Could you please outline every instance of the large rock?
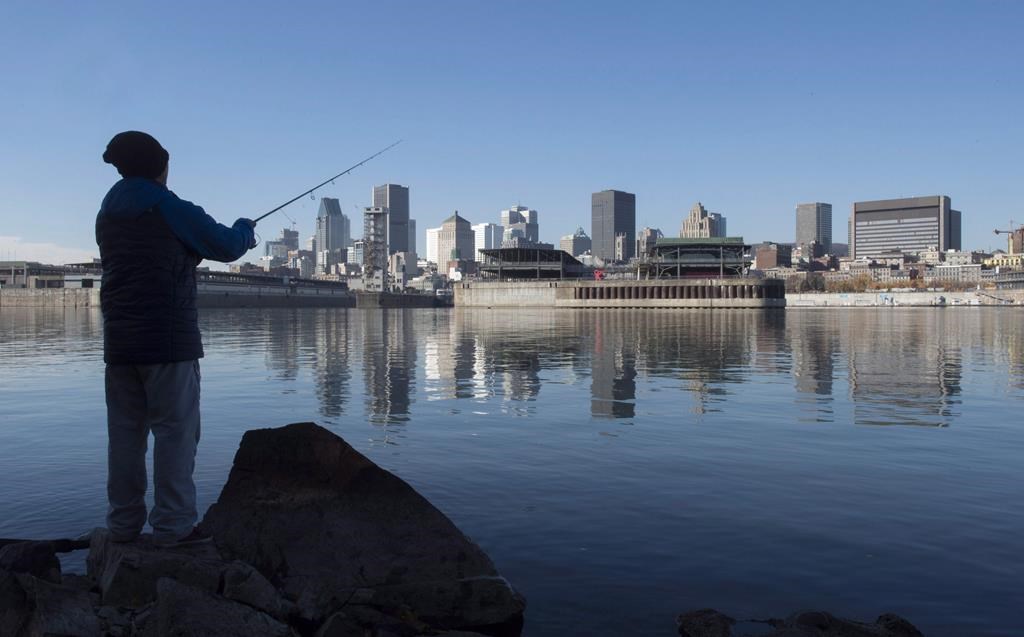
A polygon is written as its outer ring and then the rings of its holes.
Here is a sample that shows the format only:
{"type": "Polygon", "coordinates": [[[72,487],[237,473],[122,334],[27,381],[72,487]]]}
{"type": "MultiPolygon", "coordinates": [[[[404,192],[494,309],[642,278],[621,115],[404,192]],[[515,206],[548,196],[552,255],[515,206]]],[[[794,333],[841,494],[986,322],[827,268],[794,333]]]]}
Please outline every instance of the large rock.
{"type": "MultiPolygon", "coordinates": [[[[205,637],[213,635],[220,637],[297,637],[288,626],[249,606],[231,601],[194,587],[182,584],[171,579],[163,578],[157,583],[157,601],[154,616],[148,621],[155,622],[155,634],[161,637],[205,637]]],[[[154,632],[147,626],[147,633],[154,632]]]]}
{"type": "Polygon", "coordinates": [[[751,634],[760,637],[924,637],[909,621],[893,614],[884,614],[873,623],[864,623],[837,617],[826,612],[816,611],[805,611],[794,614],[783,620],[775,619],[737,621],[713,609],[704,609],[680,615],[677,619],[680,637],[744,637],[751,634]]]}
{"type": "Polygon", "coordinates": [[[896,615],[886,614],[879,617],[875,622],[870,624],[837,617],[826,612],[818,611],[804,611],[792,615],[776,627],[775,637],[923,637],[922,633],[908,621],[896,615]]]}
{"type": "Polygon", "coordinates": [[[28,574],[0,570],[0,634],[4,637],[40,637],[54,635],[69,637],[97,637],[101,634],[99,622],[95,615],[88,593],[83,591],[53,583],[28,574]]]}
{"type": "Polygon", "coordinates": [[[226,599],[242,603],[262,611],[279,620],[286,620],[289,613],[289,608],[283,601],[274,586],[257,570],[253,567],[240,561],[235,561],[228,565],[221,576],[222,586],[221,595],[226,599]]]}
{"type": "Polygon", "coordinates": [[[732,627],[736,624],[736,620],[713,609],[702,609],[682,614],[677,619],[680,637],[732,637],[732,627]]]}
{"type": "Polygon", "coordinates": [[[139,608],[156,599],[156,583],[161,578],[174,578],[183,583],[214,593],[220,589],[222,575],[229,565],[220,559],[215,546],[209,544],[177,549],[163,549],[155,547],[147,534],[130,543],[115,543],[106,529],[98,529],[93,532],[87,564],[88,572],[99,588],[103,605],[139,608]]]}
{"type": "Polygon", "coordinates": [[[27,573],[47,581],[60,584],[61,580],[61,567],[52,543],[45,541],[27,541],[6,545],[0,549],[0,568],[17,573],[27,573]]]}
{"type": "Polygon", "coordinates": [[[394,616],[412,616],[434,628],[474,630],[489,634],[519,634],[525,602],[500,575],[487,555],[438,510],[401,479],[375,465],[334,434],[310,422],[280,428],[249,431],[244,435],[228,480],[216,504],[207,513],[201,527],[212,533],[223,556],[252,564],[296,603],[299,613],[310,623],[320,623],[355,600],[394,616]]]}

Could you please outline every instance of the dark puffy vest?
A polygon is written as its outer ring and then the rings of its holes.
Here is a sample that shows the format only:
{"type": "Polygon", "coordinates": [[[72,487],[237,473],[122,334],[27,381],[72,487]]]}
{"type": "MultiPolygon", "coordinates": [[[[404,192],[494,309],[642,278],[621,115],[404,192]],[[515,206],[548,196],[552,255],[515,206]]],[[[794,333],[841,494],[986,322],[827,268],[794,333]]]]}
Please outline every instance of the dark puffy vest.
{"type": "Polygon", "coordinates": [[[203,356],[196,304],[196,267],[200,261],[172,232],[157,207],[139,213],[101,214],[98,219],[96,232],[102,261],[101,305],[104,322],[104,361],[109,364],[157,364],[194,360],[203,356]]]}

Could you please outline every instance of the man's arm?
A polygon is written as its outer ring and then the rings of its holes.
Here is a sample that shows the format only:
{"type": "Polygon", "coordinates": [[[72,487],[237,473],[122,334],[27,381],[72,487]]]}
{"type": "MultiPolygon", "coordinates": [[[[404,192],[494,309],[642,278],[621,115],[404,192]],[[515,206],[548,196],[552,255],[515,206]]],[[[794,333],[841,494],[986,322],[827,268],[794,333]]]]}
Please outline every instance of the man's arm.
{"type": "Polygon", "coordinates": [[[237,219],[231,227],[220,224],[200,207],[169,193],[171,195],[160,202],[159,208],[164,218],[175,234],[186,246],[203,258],[224,262],[234,261],[239,258],[255,245],[253,222],[246,219],[237,219]]]}

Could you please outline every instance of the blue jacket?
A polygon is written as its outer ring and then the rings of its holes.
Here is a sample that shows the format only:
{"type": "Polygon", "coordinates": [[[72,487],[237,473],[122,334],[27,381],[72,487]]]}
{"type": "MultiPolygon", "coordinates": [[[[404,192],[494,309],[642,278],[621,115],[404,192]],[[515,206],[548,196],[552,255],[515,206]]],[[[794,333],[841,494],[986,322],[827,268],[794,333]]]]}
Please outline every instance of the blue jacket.
{"type": "Polygon", "coordinates": [[[96,239],[99,246],[103,270],[101,305],[104,322],[104,361],[109,364],[157,364],[194,360],[203,356],[196,304],[196,266],[204,259],[228,262],[239,258],[254,245],[254,231],[247,219],[239,219],[230,228],[218,223],[200,207],[181,199],[157,181],[144,178],[125,178],[116,183],[104,198],[96,222],[96,239]]]}

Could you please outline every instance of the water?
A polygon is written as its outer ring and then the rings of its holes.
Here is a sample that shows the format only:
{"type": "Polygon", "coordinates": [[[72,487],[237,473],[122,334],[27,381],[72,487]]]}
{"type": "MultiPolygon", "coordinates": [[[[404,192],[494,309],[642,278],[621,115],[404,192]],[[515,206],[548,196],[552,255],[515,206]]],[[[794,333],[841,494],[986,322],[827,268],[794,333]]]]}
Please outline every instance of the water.
{"type": "MultiPolygon", "coordinates": [[[[528,599],[526,635],[672,635],[677,612],[711,606],[738,617],[776,616],[801,608],[819,608],[866,620],[888,610],[908,617],[929,635],[1019,635],[1024,565],[1024,435],[1019,415],[1024,401],[1024,322],[1019,311],[1003,308],[877,309],[771,312],[603,311],[499,311],[215,310],[201,316],[208,356],[202,361],[204,429],[197,469],[202,511],[218,496],[243,431],[311,419],[337,432],[370,458],[408,481],[473,537],[528,599]]],[[[63,537],[103,524],[105,438],[99,313],[4,308],[0,321],[0,536],[63,537]]]]}

